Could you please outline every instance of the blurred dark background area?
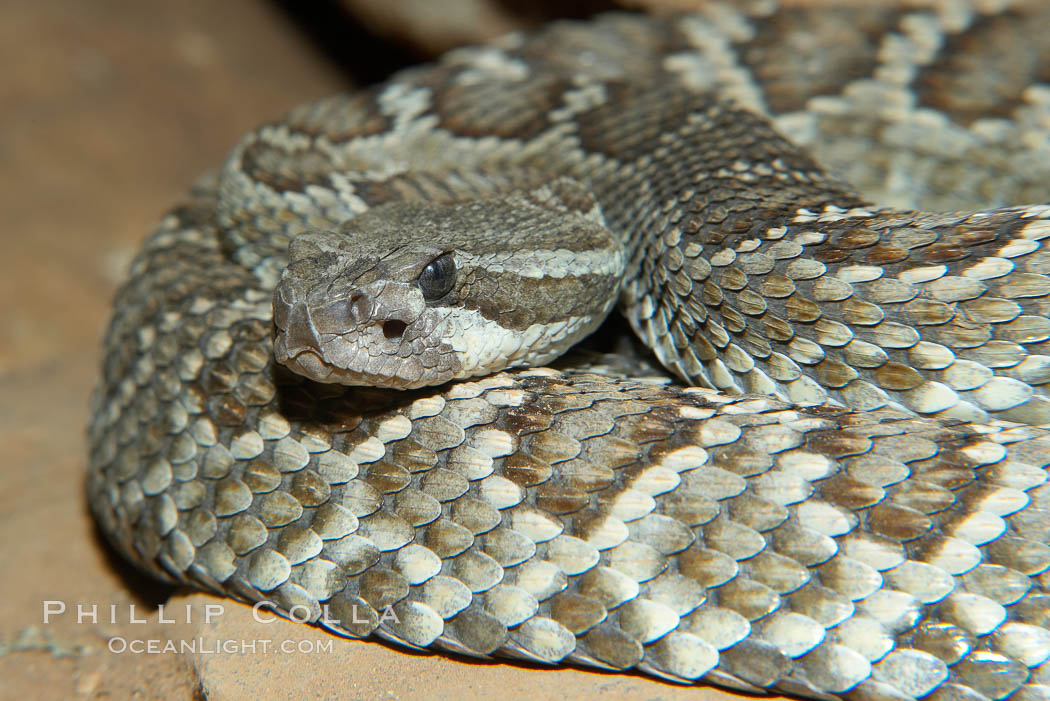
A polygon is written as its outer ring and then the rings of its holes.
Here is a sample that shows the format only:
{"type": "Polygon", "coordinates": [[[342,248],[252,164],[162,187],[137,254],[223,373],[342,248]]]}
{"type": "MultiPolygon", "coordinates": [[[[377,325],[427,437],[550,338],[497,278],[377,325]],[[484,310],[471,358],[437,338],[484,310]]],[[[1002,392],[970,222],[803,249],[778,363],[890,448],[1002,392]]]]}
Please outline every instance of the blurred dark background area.
{"type": "Polygon", "coordinates": [[[317,0],[310,2],[291,0],[271,0],[326,58],[359,82],[369,83],[381,80],[397,69],[431,58],[455,46],[475,43],[508,31],[532,28],[556,18],[584,18],[624,6],[612,0],[566,0],[562,2],[525,0],[401,0],[384,2],[377,0],[317,0]]]}

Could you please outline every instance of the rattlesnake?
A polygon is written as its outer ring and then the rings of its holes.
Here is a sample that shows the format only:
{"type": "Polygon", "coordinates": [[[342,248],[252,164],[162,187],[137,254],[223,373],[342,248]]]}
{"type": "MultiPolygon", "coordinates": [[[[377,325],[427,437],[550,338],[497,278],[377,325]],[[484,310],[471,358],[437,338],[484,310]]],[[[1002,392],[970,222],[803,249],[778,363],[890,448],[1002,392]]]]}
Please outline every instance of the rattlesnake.
{"type": "Polygon", "coordinates": [[[1050,156],[1050,12],[1044,7],[973,7],[959,0],[930,8],[784,9],[712,5],[699,14],[662,18],[615,14],[452,52],[435,65],[407,70],[375,88],[309,104],[243,138],[221,170],[203,179],[147,240],[116,300],[90,430],[89,502],[103,530],[122,554],[157,577],[288,610],[341,634],[468,654],[641,670],[664,678],[826,698],[1050,699],[1050,488],[1047,483],[1050,401],[1041,387],[1050,377],[1049,257],[1050,207],[1021,205],[1046,199],[1050,156]],[[625,319],[682,384],[621,375],[606,355],[537,368],[556,354],[527,345],[545,339],[559,351],[597,324],[618,291],[625,319]],[[955,208],[969,203],[1000,209],[932,215],[910,207],[955,208]],[[863,197],[817,167],[817,159],[861,189],[863,197]],[[522,368],[498,373],[497,349],[522,368]],[[490,344],[465,319],[502,334],[490,344]],[[406,388],[345,387],[332,381],[406,388]]]}

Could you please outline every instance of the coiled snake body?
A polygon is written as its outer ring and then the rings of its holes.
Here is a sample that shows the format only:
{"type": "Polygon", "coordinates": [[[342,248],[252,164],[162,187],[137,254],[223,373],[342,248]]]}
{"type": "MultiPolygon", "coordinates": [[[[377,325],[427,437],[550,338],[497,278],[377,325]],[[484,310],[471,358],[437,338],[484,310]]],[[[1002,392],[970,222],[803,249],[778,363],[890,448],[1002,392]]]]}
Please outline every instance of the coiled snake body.
{"type": "Polygon", "coordinates": [[[1013,206],[1046,199],[1050,157],[1050,64],[1045,7],[1012,8],[985,15],[961,2],[929,10],[710,8],[704,14],[664,19],[616,15],[449,54],[440,64],[406,71],[374,89],[310,104],[244,138],[220,173],[204,180],[150,237],[117,297],[90,433],[89,501],[104,531],[122,553],[155,576],[298,612],[335,632],[475,655],[639,669],[661,677],[826,698],[1050,699],[1050,430],[1050,397],[1050,296],[1050,206],[1013,206]],[[596,325],[617,292],[628,323],[685,386],[597,372],[593,365],[486,372],[545,362],[596,325]],[[879,208],[828,176],[795,144],[803,144],[865,191],[902,209],[879,208]],[[908,208],[915,203],[945,209],[982,200],[1000,209],[937,215],[908,208]]]}

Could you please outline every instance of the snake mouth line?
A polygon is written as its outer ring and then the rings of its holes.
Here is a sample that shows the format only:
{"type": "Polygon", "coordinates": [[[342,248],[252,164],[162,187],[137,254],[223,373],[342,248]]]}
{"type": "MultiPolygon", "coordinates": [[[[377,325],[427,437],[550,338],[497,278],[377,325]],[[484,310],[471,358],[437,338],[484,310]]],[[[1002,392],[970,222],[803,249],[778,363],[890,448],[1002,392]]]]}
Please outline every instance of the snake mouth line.
{"type": "Polygon", "coordinates": [[[401,377],[395,374],[387,375],[343,368],[326,363],[316,351],[311,349],[302,349],[284,358],[277,354],[279,362],[292,371],[312,381],[328,384],[336,384],[355,387],[370,387],[403,390],[417,389],[423,385],[401,377]]]}
{"type": "Polygon", "coordinates": [[[336,369],[324,362],[320,355],[310,349],[301,349],[292,354],[275,353],[276,357],[281,364],[296,372],[316,381],[325,382],[333,382],[334,380],[329,379],[336,369]]]}

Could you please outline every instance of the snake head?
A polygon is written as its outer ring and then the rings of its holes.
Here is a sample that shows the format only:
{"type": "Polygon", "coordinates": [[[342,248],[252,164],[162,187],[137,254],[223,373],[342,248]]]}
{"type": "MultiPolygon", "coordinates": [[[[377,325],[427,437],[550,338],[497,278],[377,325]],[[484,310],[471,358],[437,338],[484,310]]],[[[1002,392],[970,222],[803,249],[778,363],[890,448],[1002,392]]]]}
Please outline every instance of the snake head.
{"type": "Polygon", "coordinates": [[[289,264],[273,294],[275,359],[299,374],[321,382],[409,389],[500,371],[508,367],[541,364],[557,356],[597,326],[614,304],[624,265],[623,245],[595,219],[554,206],[549,192],[538,202],[536,192],[465,203],[398,202],[376,207],[347,221],[338,231],[306,232],[294,238],[289,249],[289,264]]]}
{"type": "Polygon", "coordinates": [[[405,389],[443,382],[460,375],[462,363],[452,347],[442,341],[441,328],[445,315],[429,306],[435,302],[452,303],[455,297],[455,254],[429,246],[401,248],[382,256],[348,252],[346,236],[332,232],[307,232],[295,238],[290,248],[290,263],[274,293],[273,305],[275,328],[274,347],[277,360],[302,375],[321,382],[390,387],[405,389]]]}

